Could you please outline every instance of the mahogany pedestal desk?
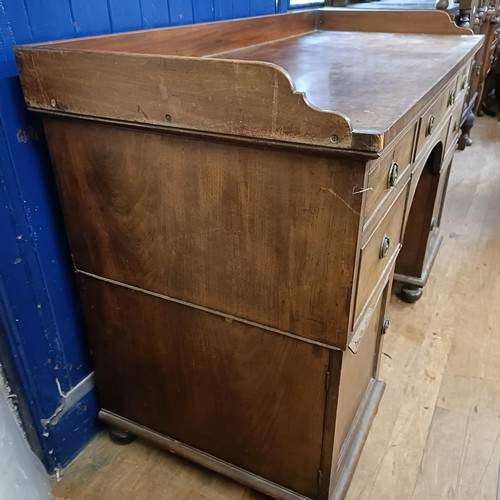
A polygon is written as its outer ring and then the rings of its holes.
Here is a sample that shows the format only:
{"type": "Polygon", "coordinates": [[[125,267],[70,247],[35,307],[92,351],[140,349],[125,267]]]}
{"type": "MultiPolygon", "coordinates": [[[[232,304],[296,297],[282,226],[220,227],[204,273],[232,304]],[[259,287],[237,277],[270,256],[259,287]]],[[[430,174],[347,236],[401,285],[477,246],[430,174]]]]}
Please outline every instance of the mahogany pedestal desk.
{"type": "MultiPolygon", "coordinates": [[[[44,113],[45,130],[57,181],[91,347],[102,408],[99,418],[279,499],[343,498],[385,385],[376,379],[382,335],[387,330],[386,303],[404,232],[428,233],[439,185],[446,182],[459,131],[458,126],[471,62],[483,39],[453,25],[445,13],[412,12],[411,22],[401,22],[400,12],[376,21],[377,12],[353,13],[321,10],[226,22],[122,34],[20,47],[16,52],[24,94],[29,108],[44,113]]],[[[411,248],[403,265],[418,265],[419,251],[411,248]]]]}

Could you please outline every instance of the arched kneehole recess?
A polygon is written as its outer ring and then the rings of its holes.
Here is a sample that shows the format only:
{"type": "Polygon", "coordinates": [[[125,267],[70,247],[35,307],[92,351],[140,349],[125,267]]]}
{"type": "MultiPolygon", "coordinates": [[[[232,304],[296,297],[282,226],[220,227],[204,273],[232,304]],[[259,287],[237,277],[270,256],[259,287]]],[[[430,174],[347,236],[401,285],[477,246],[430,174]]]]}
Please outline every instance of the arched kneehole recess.
{"type": "Polygon", "coordinates": [[[443,154],[443,142],[438,142],[431,152],[426,161],[414,192],[410,194],[410,208],[403,241],[403,245],[396,264],[396,273],[410,277],[414,277],[416,281],[421,281],[423,286],[427,278],[427,268],[431,266],[442,238],[438,231],[440,223],[443,204],[450,170],[449,165],[442,164],[443,154]]]}

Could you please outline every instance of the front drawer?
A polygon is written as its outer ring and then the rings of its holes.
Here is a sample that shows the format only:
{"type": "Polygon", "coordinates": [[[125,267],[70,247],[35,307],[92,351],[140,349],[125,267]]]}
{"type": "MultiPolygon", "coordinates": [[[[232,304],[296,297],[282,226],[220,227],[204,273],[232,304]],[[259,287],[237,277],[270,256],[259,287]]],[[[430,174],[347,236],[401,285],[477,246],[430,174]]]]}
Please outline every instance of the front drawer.
{"type": "Polygon", "coordinates": [[[432,138],[441,125],[444,117],[449,108],[453,106],[455,102],[456,92],[456,87],[458,78],[458,74],[446,87],[426,112],[421,116],[417,144],[417,158],[421,151],[425,148],[426,143],[432,138]]]}
{"type": "Polygon", "coordinates": [[[471,66],[474,61],[470,61],[462,68],[460,72],[457,80],[456,89],[456,94],[457,96],[462,92],[466,93],[470,80],[471,66]]]}
{"type": "Polygon", "coordinates": [[[463,110],[463,106],[464,96],[462,95],[459,101],[456,105],[456,108],[453,113],[449,123],[446,142],[445,153],[451,148],[455,147],[461,132],[460,129],[460,123],[462,115],[463,110]]]}
{"type": "Polygon", "coordinates": [[[360,253],[360,260],[358,284],[355,311],[355,321],[359,316],[376,285],[400,245],[402,232],[402,226],[406,197],[406,189],[402,191],[386,215],[382,220],[362,249],[360,253]]]}
{"type": "Polygon", "coordinates": [[[412,149],[416,125],[410,128],[397,143],[369,172],[367,184],[366,200],[364,212],[364,221],[366,222],[376,211],[393,191],[401,188],[401,182],[404,173],[410,164],[412,157],[412,149]]]}

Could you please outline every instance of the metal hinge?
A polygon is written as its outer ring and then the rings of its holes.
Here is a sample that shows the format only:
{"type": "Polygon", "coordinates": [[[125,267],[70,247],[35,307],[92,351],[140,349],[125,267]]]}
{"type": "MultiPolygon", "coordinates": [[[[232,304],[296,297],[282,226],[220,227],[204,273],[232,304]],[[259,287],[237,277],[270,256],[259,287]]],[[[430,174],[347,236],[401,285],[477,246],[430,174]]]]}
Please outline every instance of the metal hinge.
{"type": "Polygon", "coordinates": [[[330,372],[328,371],[326,372],[325,383],[325,391],[327,392],[329,391],[330,383],[330,372]]]}
{"type": "Polygon", "coordinates": [[[318,487],[321,487],[322,477],[322,471],[320,470],[318,470],[318,487]]]}

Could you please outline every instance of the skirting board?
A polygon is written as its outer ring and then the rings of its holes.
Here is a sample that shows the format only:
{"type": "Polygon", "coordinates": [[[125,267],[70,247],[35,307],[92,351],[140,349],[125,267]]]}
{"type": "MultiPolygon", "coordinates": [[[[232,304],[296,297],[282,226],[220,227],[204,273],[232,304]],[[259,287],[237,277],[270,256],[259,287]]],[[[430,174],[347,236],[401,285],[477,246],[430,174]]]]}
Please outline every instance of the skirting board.
{"type": "Polygon", "coordinates": [[[342,500],[346,495],[355,470],[372,423],[375,416],[386,385],[383,381],[372,379],[367,388],[364,396],[350,429],[341,451],[337,469],[332,480],[329,496],[329,500],[342,500]]]}
{"type": "MultiPolygon", "coordinates": [[[[171,452],[232,479],[240,483],[272,497],[284,500],[303,500],[307,498],[283,487],[194,448],[137,424],[106,410],[102,409],[99,413],[99,419],[108,425],[125,430],[171,452]]],[[[329,498],[337,500],[344,498],[351,480],[362,449],[385,388],[385,383],[372,379],[366,391],[362,402],[349,432],[345,445],[345,452],[341,460],[335,480],[330,491],[329,498]]]]}

